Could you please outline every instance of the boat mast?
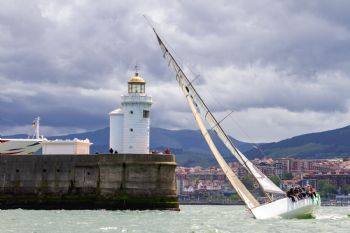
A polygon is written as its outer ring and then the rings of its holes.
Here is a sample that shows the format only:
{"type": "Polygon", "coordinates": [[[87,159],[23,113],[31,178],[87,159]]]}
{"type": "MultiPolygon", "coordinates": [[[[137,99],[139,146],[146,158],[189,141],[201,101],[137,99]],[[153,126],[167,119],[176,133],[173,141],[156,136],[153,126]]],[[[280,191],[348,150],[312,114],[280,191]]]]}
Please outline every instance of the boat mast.
{"type": "Polygon", "coordinates": [[[255,208],[260,205],[260,204],[250,192],[246,188],[243,184],[234,173],[222,156],[213,142],[210,135],[207,130],[199,114],[200,110],[198,109],[198,105],[194,102],[193,97],[190,93],[188,85],[184,82],[190,83],[180,67],[172,56],[159,37],[154,28],[153,29],[156,35],[159,43],[163,52],[163,57],[169,56],[169,63],[168,65],[174,68],[176,73],[176,77],[191,109],[198,126],[200,129],[208,145],[215,157],[223,171],[241,198],[246,204],[249,209],[255,208]]]}
{"type": "Polygon", "coordinates": [[[35,131],[34,136],[35,139],[40,139],[40,118],[39,116],[35,118],[32,125],[35,127],[35,131]]]}
{"type": "Polygon", "coordinates": [[[176,74],[176,78],[179,83],[181,87],[184,86],[186,90],[190,95],[194,104],[198,111],[208,123],[229,150],[237,159],[258,182],[265,195],[270,199],[266,192],[276,193],[283,194],[285,193],[279,188],[270,180],[245,157],[234,145],[222,128],[219,122],[215,118],[206,105],[184,73],[179,65],[167,48],[159,36],[155,29],[151,24],[147,18],[146,18],[153,30],[156,35],[159,44],[163,53],[163,57],[167,60],[169,67],[173,68],[176,74]]]}

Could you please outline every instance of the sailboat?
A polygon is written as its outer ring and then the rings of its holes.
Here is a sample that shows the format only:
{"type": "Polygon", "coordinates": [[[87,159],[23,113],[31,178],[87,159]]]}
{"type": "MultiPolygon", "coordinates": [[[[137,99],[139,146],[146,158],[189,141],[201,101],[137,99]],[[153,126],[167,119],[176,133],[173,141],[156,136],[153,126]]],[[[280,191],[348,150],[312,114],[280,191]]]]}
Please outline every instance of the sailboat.
{"type": "MultiPolygon", "coordinates": [[[[202,99],[176,60],[159,35],[154,27],[150,24],[155,34],[163,56],[168,66],[175,74],[176,79],[185,97],[200,130],[210,149],[227,178],[247,207],[256,219],[266,219],[280,216],[286,218],[307,218],[312,217],[316,207],[320,205],[320,198],[318,194],[315,198],[308,197],[294,202],[286,196],[285,192],[278,187],[265,175],[234,145],[221,126],[202,99]],[[238,161],[255,179],[258,183],[267,200],[267,203],[260,203],[248,189],[243,184],[229,166],[215,145],[205,125],[205,121],[210,126],[210,130],[213,130],[219,138],[238,161]]],[[[150,21],[146,18],[148,22],[150,21]]]]}
{"type": "Polygon", "coordinates": [[[24,139],[12,138],[0,138],[0,155],[28,155],[33,154],[39,150],[42,146],[41,144],[43,140],[44,139],[40,137],[39,129],[40,117],[36,117],[31,126],[35,127],[35,132],[33,138],[24,139]]]}

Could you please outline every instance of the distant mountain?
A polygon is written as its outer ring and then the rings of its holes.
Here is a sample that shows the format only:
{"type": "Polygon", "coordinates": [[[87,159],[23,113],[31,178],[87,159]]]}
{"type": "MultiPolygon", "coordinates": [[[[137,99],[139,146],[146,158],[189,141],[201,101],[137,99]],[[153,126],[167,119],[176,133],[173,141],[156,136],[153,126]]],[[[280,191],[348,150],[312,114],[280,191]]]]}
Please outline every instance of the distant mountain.
{"type": "MultiPolygon", "coordinates": [[[[172,148],[181,149],[188,151],[203,153],[210,153],[209,148],[202,135],[199,130],[170,130],[159,128],[151,128],[150,136],[151,140],[151,148],[157,148],[168,147],[172,148]]],[[[249,143],[242,142],[230,137],[232,141],[240,150],[244,152],[249,150],[253,148],[249,143]]],[[[228,151],[224,145],[215,134],[211,134],[212,137],[219,150],[224,154],[228,154],[228,151]]]]}
{"type": "MultiPolygon", "coordinates": [[[[198,165],[203,166],[208,166],[215,165],[216,162],[199,130],[170,130],[159,128],[151,128],[150,135],[150,148],[153,150],[164,151],[165,148],[169,148],[176,155],[177,163],[184,166],[194,166],[198,165]]],[[[91,148],[91,153],[108,153],[109,147],[109,127],[98,130],[82,133],[48,137],[48,139],[72,139],[76,138],[80,139],[84,139],[88,138],[93,144],[91,148]]],[[[239,149],[243,152],[250,150],[252,147],[249,143],[241,142],[232,138],[231,139],[239,149]]],[[[225,155],[229,154],[227,149],[214,133],[212,136],[214,141],[217,145],[219,150],[225,155]]],[[[27,138],[27,135],[15,135],[7,137],[18,138],[27,138]]],[[[233,158],[231,155],[229,158],[233,158]]]]}
{"type": "MultiPolygon", "coordinates": [[[[214,165],[217,165],[217,163],[211,152],[200,131],[198,130],[170,130],[158,128],[151,128],[150,137],[150,144],[151,149],[164,150],[167,146],[176,156],[176,160],[179,165],[186,166],[202,166],[206,167],[214,165]]],[[[234,157],[232,156],[224,145],[219,139],[216,134],[212,133],[211,135],[214,142],[225,158],[226,156],[229,161],[234,161],[234,157]]],[[[230,138],[233,142],[243,153],[253,148],[251,144],[239,141],[231,137],[230,138]]]]}
{"type": "Polygon", "coordinates": [[[105,146],[104,150],[99,152],[108,152],[109,138],[109,127],[108,127],[94,131],[92,131],[81,133],[72,134],[59,136],[52,136],[47,138],[51,140],[58,139],[64,139],[62,140],[69,139],[73,139],[75,138],[83,140],[84,139],[89,139],[93,144],[93,148],[94,150],[95,146],[105,146]]]}
{"type": "MultiPolygon", "coordinates": [[[[346,157],[350,156],[350,126],[346,127],[328,131],[307,134],[290,138],[279,142],[271,143],[267,143],[259,147],[264,153],[268,157],[276,158],[285,157],[301,158],[308,159],[323,158],[346,157]]],[[[251,158],[261,157],[261,153],[257,149],[253,149],[245,153],[251,158]]]]}
{"type": "MultiPolygon", "coordinates": [[[[304,158],[312,159],[313,158],[330,158],[350,156],[350,126],[342,128],[323,132],[307,134],[280,141],[280,142],[261,144],[260,149],[263,153],[253,148],[251,144],[239,141],[231,138],[235,145],[250,158],[260,158],[264,156],[275,158],[285,157],[304,158]]],[[[177,164],[184,166],[206,166],[217,165],[217,164],[199,130],[170,130],[159,128],[151,128],[150,136],[151,138],[150,146],[152,150],[162,151],[168,147],[176,156],[177,164]]],[[[91,153],[108,153],[109,135],[109,127],[89,132],[59,136],[53,136],[48,139],[75,139],[73,138],[83,139],[87,138],[94,143],[91,148],[91,153]]],[[[214,133],[211,135],[218,148],[229,161],[234,161],[233,157],[214,133]]],[[[15,135],[7,137],[18,138],[27,138],[27,135],[15,135]]]]}
{"type": "MultiPolygon", "coordinates": [[[[170,130],[159,128],[154,128],[152,127],[150,131],[150,146],[151,150],[163,151],[168,147],[176,156],[177,164],[185,166],[194,166],[198,165],[203,166],[210,166],[217,163],[211,154],[211,153],[207,144],[199,131],[193,130],[170,130]]],[[[109,127],[106,128],[89,132],[59,136],[53,136],[48,139],[75,139],[73,138],[83,139],[88,138],[93,144],[91,148],[91,153],[108,153],[109,147],[109,127]]],[[[252,146],[248,143],[241,142],[232,138],[231,139],[243,152],[252,149],[252,146]]],[[[218,146],[219,150],[223,151],[223,154],[229,154],[228,151],[220,140],[213,134],[213,139],[218,146]]]]}
{"type": "Polygon", "coordinates": [[[25,138],[23,139],[31,138],[31,136],[24,134],[15,134],[17,135],[4,136],[0,135],[0,138],[5,138],[3,139],[12,138],[25,138]]]}

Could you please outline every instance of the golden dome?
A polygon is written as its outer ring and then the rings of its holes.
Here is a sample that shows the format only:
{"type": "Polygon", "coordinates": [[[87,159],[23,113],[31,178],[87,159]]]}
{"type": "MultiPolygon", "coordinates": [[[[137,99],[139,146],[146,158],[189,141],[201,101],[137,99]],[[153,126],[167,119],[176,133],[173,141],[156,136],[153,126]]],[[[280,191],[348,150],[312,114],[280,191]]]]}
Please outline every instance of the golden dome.
{"type": "Polygon", "coordinates": [[[129,79],[128,83],[130,84],[131,83],[145,83],[144,79],[140,76],[139,75],[138,73],[135,73],[135,75],[129,79]]]}

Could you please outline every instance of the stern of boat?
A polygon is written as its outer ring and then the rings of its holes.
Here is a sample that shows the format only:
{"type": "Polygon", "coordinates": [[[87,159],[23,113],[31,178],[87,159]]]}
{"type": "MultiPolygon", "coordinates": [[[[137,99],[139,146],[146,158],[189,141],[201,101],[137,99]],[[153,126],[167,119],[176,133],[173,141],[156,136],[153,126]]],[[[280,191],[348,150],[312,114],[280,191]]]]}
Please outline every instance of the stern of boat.
{"type": "Polygon", "coordinates": [[[317,194],[315,198],[311,198],[311,197],[294,202],[289,198],[285,198],[266,204],[262,205],[251,210],[256,219],[266,219],[275,217],[303,219],[308,218],[313,218],[315,209],[320,205],[321,201],[319,194],[317,194]]]}

